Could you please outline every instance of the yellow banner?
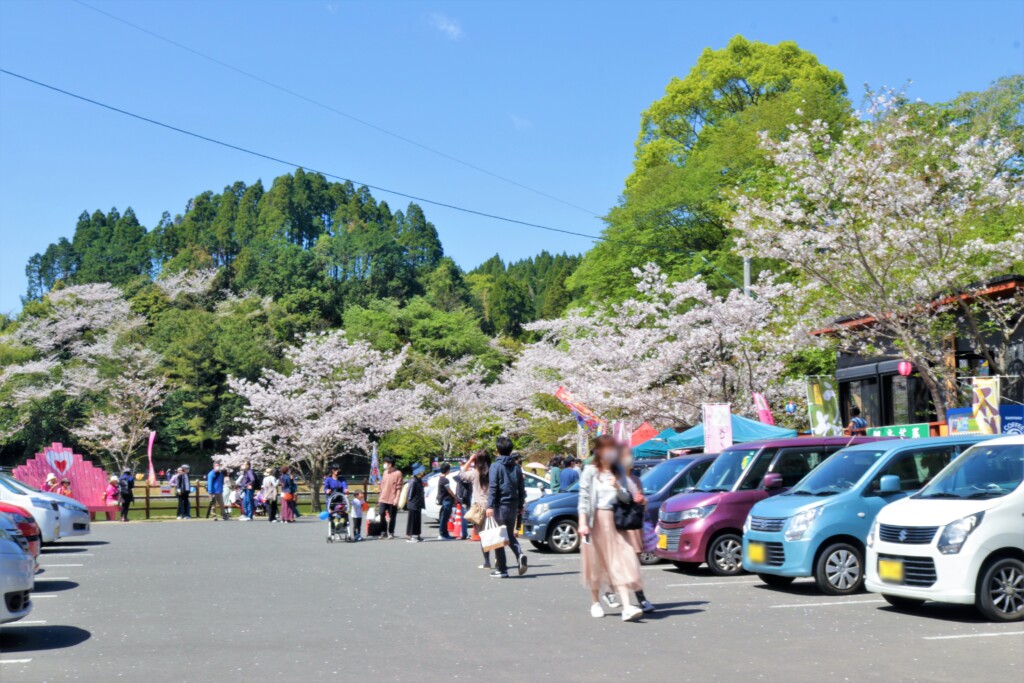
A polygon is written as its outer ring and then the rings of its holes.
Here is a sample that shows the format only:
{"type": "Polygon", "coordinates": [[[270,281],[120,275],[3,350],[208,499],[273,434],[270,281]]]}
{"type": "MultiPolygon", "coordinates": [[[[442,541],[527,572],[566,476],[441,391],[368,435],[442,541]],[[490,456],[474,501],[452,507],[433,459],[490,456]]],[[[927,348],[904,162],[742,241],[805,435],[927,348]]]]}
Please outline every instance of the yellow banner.
{"type": "Polygon", "coordinates": [[[972,381],[972,415],[976,422],[980,434],[1000,434],[1001,430],[999,409],[1000,399],[1000,377],[975,377],[972,381]]]}

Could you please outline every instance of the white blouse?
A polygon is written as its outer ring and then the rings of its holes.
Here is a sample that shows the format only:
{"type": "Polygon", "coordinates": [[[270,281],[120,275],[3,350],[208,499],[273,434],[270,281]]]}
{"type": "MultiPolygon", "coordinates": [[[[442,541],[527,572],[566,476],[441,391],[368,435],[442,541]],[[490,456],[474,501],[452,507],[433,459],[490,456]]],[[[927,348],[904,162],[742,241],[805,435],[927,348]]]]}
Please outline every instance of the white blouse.
{"type": "Polygon", "coordinates": [[[592,493],[596,508],[605,510],[612,509],[616,500],[618,487],[617,489],[613,475],[602,473],[596,476],[594,480],[594,489],[592,493]]]}

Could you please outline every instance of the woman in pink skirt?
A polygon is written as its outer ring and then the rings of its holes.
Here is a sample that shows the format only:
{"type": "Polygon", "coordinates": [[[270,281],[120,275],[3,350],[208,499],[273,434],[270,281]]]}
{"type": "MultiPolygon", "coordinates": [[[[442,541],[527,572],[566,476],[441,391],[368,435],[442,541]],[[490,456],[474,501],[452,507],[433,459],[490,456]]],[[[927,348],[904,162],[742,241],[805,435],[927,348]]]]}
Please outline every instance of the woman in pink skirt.
{"type": "Polygon", "coordinates": [[[593,462],[585,468],[580,478],[579,494],[579,532],[585,541],[581,544],[581,580],[591,593],[592,602],[591,613],[592,617],[603,617],[605,613],[598,598],[603,590],[611,590],[617,593],[623,606],[622,621],[635,621],[643,615],[642,609],[631,604],[631,593],[644,590],[639,561],[626,533],[615,527],[613,508],[616,502],[642,501],[642,494],[629,479],[619,479],[615,467],[618,456],[618,448],[610,435],[604,435],[596,439],[593,462]]]}

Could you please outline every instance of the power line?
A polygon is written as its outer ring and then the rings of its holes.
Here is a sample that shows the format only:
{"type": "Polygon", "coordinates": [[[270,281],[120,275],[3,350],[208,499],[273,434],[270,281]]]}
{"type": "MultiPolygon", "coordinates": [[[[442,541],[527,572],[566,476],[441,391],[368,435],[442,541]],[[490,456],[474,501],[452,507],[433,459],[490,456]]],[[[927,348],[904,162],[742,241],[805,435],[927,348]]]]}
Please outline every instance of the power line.
{"type": "Polygon", "coordinates": [[[307,96],[229,63],[195,49],[80,0],[73,0],[77,4],[180,49],[270,87],[359,124],[486,175],[596,217],[600,216],[595,212],[476,165],[419,142],[307,96]]]}
{"type": "Polygon", "coordinates": [[[422,197],[349,178],[317,169],[194,132],[138,114],[99,101],[31,78],[0,67],[0,72],[7,75],[60,94],[175,132],[223,147],[294,168],[301,168],[333,179],[351,183],[418,202],[490,219],[537,229],[648,250],[675,252],[699,257],[728,281],[739,287],[738,283],[702,254],[690,250],[652,245],[589,234],[511,218],[422,197]]]}

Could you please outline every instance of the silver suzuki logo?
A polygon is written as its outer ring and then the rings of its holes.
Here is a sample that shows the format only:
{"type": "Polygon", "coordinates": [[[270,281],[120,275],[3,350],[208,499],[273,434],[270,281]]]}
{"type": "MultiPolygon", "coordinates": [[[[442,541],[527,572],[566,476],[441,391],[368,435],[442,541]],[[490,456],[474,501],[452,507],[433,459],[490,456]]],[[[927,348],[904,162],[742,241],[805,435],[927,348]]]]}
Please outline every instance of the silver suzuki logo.
{"type": "Polygon", "coordinates": [[[900,542],[905,542],[907,538],[907,532],[905,529],[900,531],[898,538],[900,542]]]}

